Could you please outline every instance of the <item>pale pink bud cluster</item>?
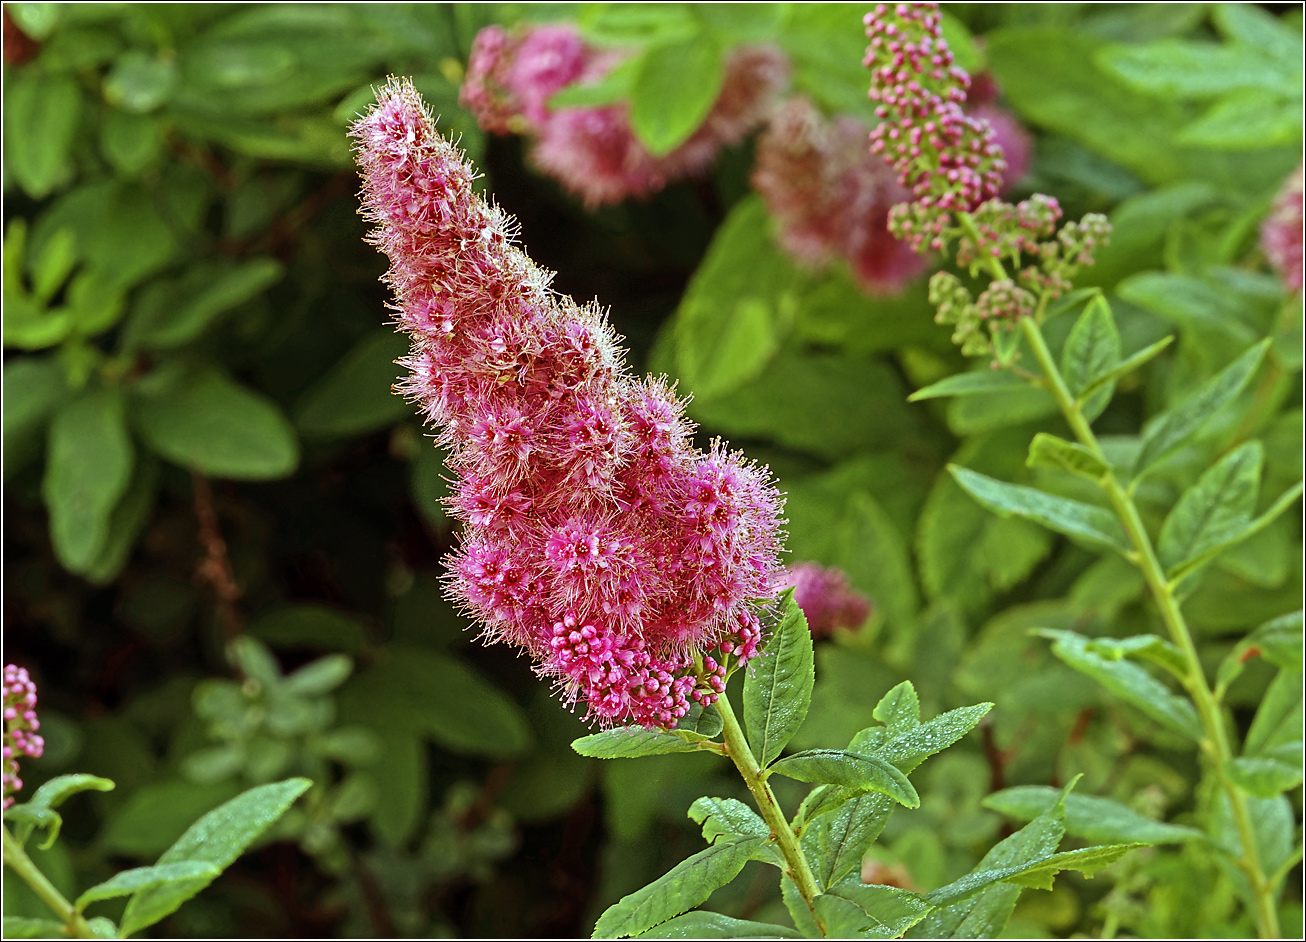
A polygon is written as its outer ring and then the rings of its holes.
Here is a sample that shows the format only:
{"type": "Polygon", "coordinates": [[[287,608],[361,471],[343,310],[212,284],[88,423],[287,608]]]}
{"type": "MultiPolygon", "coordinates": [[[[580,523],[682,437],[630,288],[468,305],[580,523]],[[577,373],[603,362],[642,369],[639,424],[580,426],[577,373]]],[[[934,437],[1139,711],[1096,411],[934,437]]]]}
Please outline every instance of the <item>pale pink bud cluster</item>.
{"type": "Polygon", "coordinates": [[[778,233],[781,243],[797,260],[814,267],[823,267],[837,258],[846,260],[857,281],[870,293],[894,293],[923,272],[924,262],[887,230],[889,208],[910,198],[886,163],[866,150],[868,127],[856,118],[846,116],[827,121],[808,99],[794,96],[777,109],[758,144],[752,183],[779,224],[778,233]]]}
{"type": "Polygon", "coordinates": [[[460,100],[476,117],[482,129],[496,133],[519,133],[532,137],[531,161],[591,207],[652,195],[674,180],[699,174],[711,166],[721,148],[738,142],[765,120],[775,96],[788,79],[788,60],[773,46],[746,46],[733,49],[726,58],[723,88],[702,124],[687,141],[666,156],[654,157],[634,135],[625,103],[585,107],[549,107],[549,97],[569,86],[595,84],[625,59],[626,52],[589,48],[571,24],[550,24],[509,31],[494,25],[481,30],[474,43],[460,100]]]}
{"type": "Polygon", "coordinates": [[[630,378],[613,332],[600,311],[554,293],[545,273],[514,243],[514,221],[472,192],[473,171],[458,150],[440,136],[423,102],[408,81],[392,80],[380,92],[377,105],[351,128],[364,181],[362,212],[376,226],[370,237],[392,260],[385,280],[394,291],[400,326],[412,337],[413,350],[402,362],[411,373],[399,386],[437,426],[455,475],[450,511],[465,524],[462,545],[450,562],[450,594],[485,624],[485,636],[524,647],[598,722],[672,726],[694,700],[710,704],[719,692],[727,656],[750,659],[760,642],[759,607],[774,600],[783,502],[765,472],[717,444],[706,454],[694,448],[682,403],[662,380],[630,378]]]}
{"type": "Polygon", "coordinates": [[[829,636],[838,628],[858,628],[867,620],[873,608],[866,597],[849,586],[846,574],[838,568],[822,566],[814,562],[801,562],[787,566],[780,585],[781,589],[793,587],[795,602],[804,613],[812,636],[817,639],[829,636]]]}
{"type": "Polygon", "coordinates": [[[1285,288],[1290,292],[1301,292],[1303,287],[1303,168],[1300,164],[1298,168],[1286,181],[1276,197],[1270,214],[1262,225],[1261,234],[1261,246],[1272,265],[1282,278],[1285,288]]]}
{"type": "MultiPolygon", "coordinates": [[[[872,150],[890,163],[918,206],[938,214],[970,210],[1000,193],[1006,164],[991,127],[981,118],[966,115],[962,108],[970,81],[966,73],[953,65],[953,56],[941,34],[941,16],[935,3],[879,5],[863,19],[870,42],[863,64],[874,72],[870,92],[881,122],[871,134],[872,150]]],[[[942,243],[934,244],[933,233],[910,233],[916,247],[942,248],[942,243]]]]}
{"type": "Polygon", "coordinates": [[[37,690],[26,669],[7,664],[3,669],[3,706],[4,726],[3,745],[0,753],[3,763],[3,808],[7,809],[14,803],[13,794],[22,789],[18,760],[22,757],[40,758],[44,749],[44,740],[38,733],[40,725],[35,708],[37,704],[37,690]]]}

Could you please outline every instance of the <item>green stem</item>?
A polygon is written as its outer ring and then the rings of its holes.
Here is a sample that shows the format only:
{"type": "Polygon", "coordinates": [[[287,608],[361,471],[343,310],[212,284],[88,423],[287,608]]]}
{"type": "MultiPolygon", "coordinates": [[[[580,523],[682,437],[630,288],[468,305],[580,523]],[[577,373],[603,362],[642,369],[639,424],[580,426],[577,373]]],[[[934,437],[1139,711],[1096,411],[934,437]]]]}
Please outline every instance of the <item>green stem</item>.
{"type": "Polygon", "coordinates": [[[788,867],[786,873],[794,882],[823,934],[826,928],[816,915],[814,901],[820,892],[816,879],[793,831],[779,805],[767,781],[760,765],[749,747],[743,731],[724,691],[715,704],[724,723],[724,740],[727,754],[735,764],[753,796],[761,815],[771,830],[788,867]]]}
{"type": "MultiPolygon", "coordinates": [[[[1230,804],[1242,848],[1240,864],[1250,883],[1258,930],[1262,938],[1279,938],[1280,932],[1272,882],[1266,878],[1259,858],[1247,796],[1228,778],[1224,767],[1233,754],[1223,715],[1204,673],[1193,638],[1129,491],[1125,490],[1111,470],[1099,482],[1123,526],[1133,548],[1130,559],[1141,571],[1171,637],[1188,665],[1184,684],[1198,712],[1205,735],[1201,745],[1230,804]]],[[[1062,376],[1035,320],[1023,317],[1020,326],[1043,371],[1048,386],[1077,439],[1109,467],[1098,441],[1062,376]]]]}
{"type": "Polygon", "coordinates": [[[0,828],[3,832],[3,862],[22,878],[51,909],[66,928],[68,934],[81,938],[93,939],[98,937],[87,922],[50,882],[31,860],[6,826],[0,828]]]}
{"type": "MultiPolygon", "coordinates": [[[[962,228],[975,244],[977,253],[982,253],[981,247],[983,242],[977,226],[971,214],[967,212],[960,212],[956,214],[962,228]]],[[[1005,268],[999,258],[983,253],[981,257],[996,280],[1004,281],[1009,280],[1005,268]]]]}

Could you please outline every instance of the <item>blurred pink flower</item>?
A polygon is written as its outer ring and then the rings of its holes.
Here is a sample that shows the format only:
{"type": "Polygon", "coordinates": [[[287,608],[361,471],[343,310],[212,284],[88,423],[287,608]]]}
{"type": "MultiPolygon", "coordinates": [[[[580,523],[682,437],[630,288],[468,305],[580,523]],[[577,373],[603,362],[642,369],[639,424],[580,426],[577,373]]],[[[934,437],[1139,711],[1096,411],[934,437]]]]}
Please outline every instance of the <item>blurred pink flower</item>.
{"type": "Polygon", "coordinates": [[[764,471],[717,444],[706,454],[693,447],[683,404],[663,381],[628,376],[616,338],[601,311],[552,292],[550,278],[515,244],[513,220],[472,192],[473,170],[437,130],[421,99],[407,81],[392,80],[380,92],[377,105],[351,128],[364,181],[363,212],[376,226],[370,237],[392,261],[385,279],[394,292],[399,324],[413,339],[412,353],[402,361],[411,373],[399,386],[439,428],[456,480],[449,507],[464,524],[462,544],[450,562],[449,592],[483,623],[486,637],[524,647],[571,700],[583,701],[598,722],[672,726],[693,700],[710,704],[722,688],[726,656],[750,659],[760,638],[758,611],[774,599],[783,502],[764,471]]]}
{"type": "Polygon", "coordinates": [[[1299,165],[1297,169],[1284,183],[1276,197],[1270,213],[1261,228],[1261,246],[1272,265],[1280,275],[1288,292],[1302,292],[1303,285],[1303,166],[1299,165]]]}
{"type": "Polygon", "coordinates": [[[0,749],[0,760],[3,764],[3,808],[8,809],[14,802],[12,795],[23,788],[18,761],[22,757],[38,758],[43,754],[44,740],[38,733],[41,726],[35,710],[37,703],[37,690],[26,669],[7,664],[3,669],[3,706],[4,724],[3,745],[0,749]]]}
{"type": "Polygon", "coordinates": [[[828,568],[814,562],[802,562],[786,566],[779,588],[794,588],[794,600],[806,616],[812,636],[818,639],[831,635],[836,628],[858,628],[867,620],[873,608],[866,597],[849,586],[845,573],[834,567],[828,568]]]}
{"type": "Polygon", "coordinates": [[[907,245],[895,239],[886,227],[890,207],[911,198],[884,161],[868,152],[866,143],[869,127],[851,116],[826,120],[809,100],[795,96],[776,110],[758,144],[752,183],[777,221],[779,241],[799,260],[813,267],[825,266],[838,257],[846,260],[859,283],[870,293],[894,293],[923,272],[925,264],[907,245]]]}

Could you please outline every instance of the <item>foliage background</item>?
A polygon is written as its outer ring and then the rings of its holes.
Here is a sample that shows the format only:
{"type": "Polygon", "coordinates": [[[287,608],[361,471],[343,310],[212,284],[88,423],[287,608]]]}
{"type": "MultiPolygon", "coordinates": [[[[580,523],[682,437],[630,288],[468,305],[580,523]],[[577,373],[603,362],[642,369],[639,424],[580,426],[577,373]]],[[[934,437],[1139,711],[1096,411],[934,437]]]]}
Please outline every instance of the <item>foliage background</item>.
{"type": "MultiPolygon", "coordinates": [[[[877,606],[870,625],[818,645],[816,698],[795,750],[847,740],[890,686],[910,677],[928,714],[981,698],[998,704],[980,732],[923,769],[921,811],[897,814],[874,853],[882,874],[934,887],[966,871],[1012,822],[980,801],[1011,785],[1057,785],[1082,772],[1079,794],[1108,796],[1178,826],[1196,803],[1197,759],[1175,736],[1111,699],[1052,655],[1033,627],[1125,636],[1153,627],[1134,572],[1023,522],[989,515],[942,473],[948,460],[1018,482],[1029,435],[1058,425],[1051,400],[1033,391],[908,405],[908,393],[963,366],[917,284],[895,298],[867,298],[843,272],[809,275],[785,258],[749,182],[750,144],[726,152],[707,179],[672,186],[651,200],[589,213],[526,165],[518,138],[487,139],[457,104],[457,84],[475,30],[487,23],[578,16],[589,35],[657,43],[684,8],[463,5],[102,5],[6,4],[4,114],[4,620],[6,659],[28,666],[40,685],[48,754],[24,769],[28,786],[72,769],[113,778],[119,788],[67,806],[65,840],[37,861],[67,890],[152,858],[195,817],[250,784],[303,773],[318,783],[276,836],[160,929],[174,935],[586,935],[598,911],[700,846],[684,810],[704,789],[743,798],[742,787],[706,755],[596,763],[566,747],[586,730],[506,648],[485,648],[439,595],[440,558],[455,538],[440,509],[441,465],[406,403],[388,393],[403,344],[384,324],[383,260],[363,241],[344,126],[388,73],[411,75],[522,227],[522,242],[563,292],[608,305],[636,366],[678,377],[700,425],[770,464],[787,492],[792,557],[840,565],[877,606]]],[[[1107,289],[1129,353],[1173,332],[1180,343],[1116,396],[1097,428],[1122,438],[1257,338],[1275,336],[1271,367],[1251,391],[1139,495],[1145,507],[1164,508],[1231,438],[1256,431],[1266,444],[1266,501],[1301,477],[1301,316],[1256,254],[1257,227],[1282,179],[1300,162],[1300,10],[1278,15],[1281,29],[1240,34],[1206,5],[956,5],[947,8],[961,65],[995,75],[1010,107],[1037,135],[1034,168],[1020,190],[1055,193],[1069,214],[1109,212],[1116,238],[1084,280],[1107,289]],[[1221,48],[1227,71],[1187,69],[1163,41],[1179,37],[1221,48]]],[[[1093,882],[1065,877],[1052,893],[1025,893],[1010,934],[1061,936],[1108,927],[1147,936],[1239,935],[1247,931],[1229,879],[1179,827],[1093,882]]],[[[791,56],[795,86],[829,110],[869,116],[859,6],[744,6],[719,26],[732,41],[773,39],[791,56]]],[[[1220,561],[1187,608],[1212,665],[1251,627],[1301,606],[1301,520],[1289,515],[1220,561]]],[[[1300,836],[1300,787],[1263,811],[1267,859],[1288,861],[1300,836]]],[[[784,921],[770,883],[747,876],[711,899],[722,912],[784,921]]],[[[1274,672],[1254,659],[1229,692],[1237,720],[1248,724],[1274,672]]],[[[6,914],[40,906],[7,881],[6,914]]],[[[1302,920],[1299,894],[1285,912],[1287,933],[1302,920]]]]}

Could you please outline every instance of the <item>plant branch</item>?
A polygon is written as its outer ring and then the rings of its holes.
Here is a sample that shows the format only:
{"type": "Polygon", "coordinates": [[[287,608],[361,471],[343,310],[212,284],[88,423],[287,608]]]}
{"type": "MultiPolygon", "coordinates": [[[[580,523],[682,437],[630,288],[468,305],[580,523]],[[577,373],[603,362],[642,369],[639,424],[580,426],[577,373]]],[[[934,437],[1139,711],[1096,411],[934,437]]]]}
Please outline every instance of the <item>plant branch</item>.
{"type": "Polygon", "coordinates": [[[67,934],[75,937],[93,939],[98,937],[87,922],[53,885],[27,855],[24,849],[12,835],[7,827],[0,827],[3,832],[3,862],[24,880],[42,901],[48,905],[65,927],[67,934]]]}
{"type": "MultiPolygon", "coordinates": [[[[1225,766],[1233,754],[1223,715],[1206,677],[1192,635],[1130,494],[1110,470],[1099,480],[1133,547],[1130,559],[1141,571],[1171,637],[1184,656],[1188,668],[1183,683],[1197,709],[1205,735],[1201,745],[1230,804],[1243,853],[1238,863],[1250,882],[1256,920],[1261,938],[1279,938],[1280,932],[1272,882],[1266,878],[1259,857],[1247,796],[1227,776],[1225,766]]],[[[1035,321],[1027,317],[1021,319],[1021,328],[1043,371],[1046,382],[1067,422],[1080,442],[1110,467],[1099,443],[1074,396],[1070,392],[1035,321]]]]}

